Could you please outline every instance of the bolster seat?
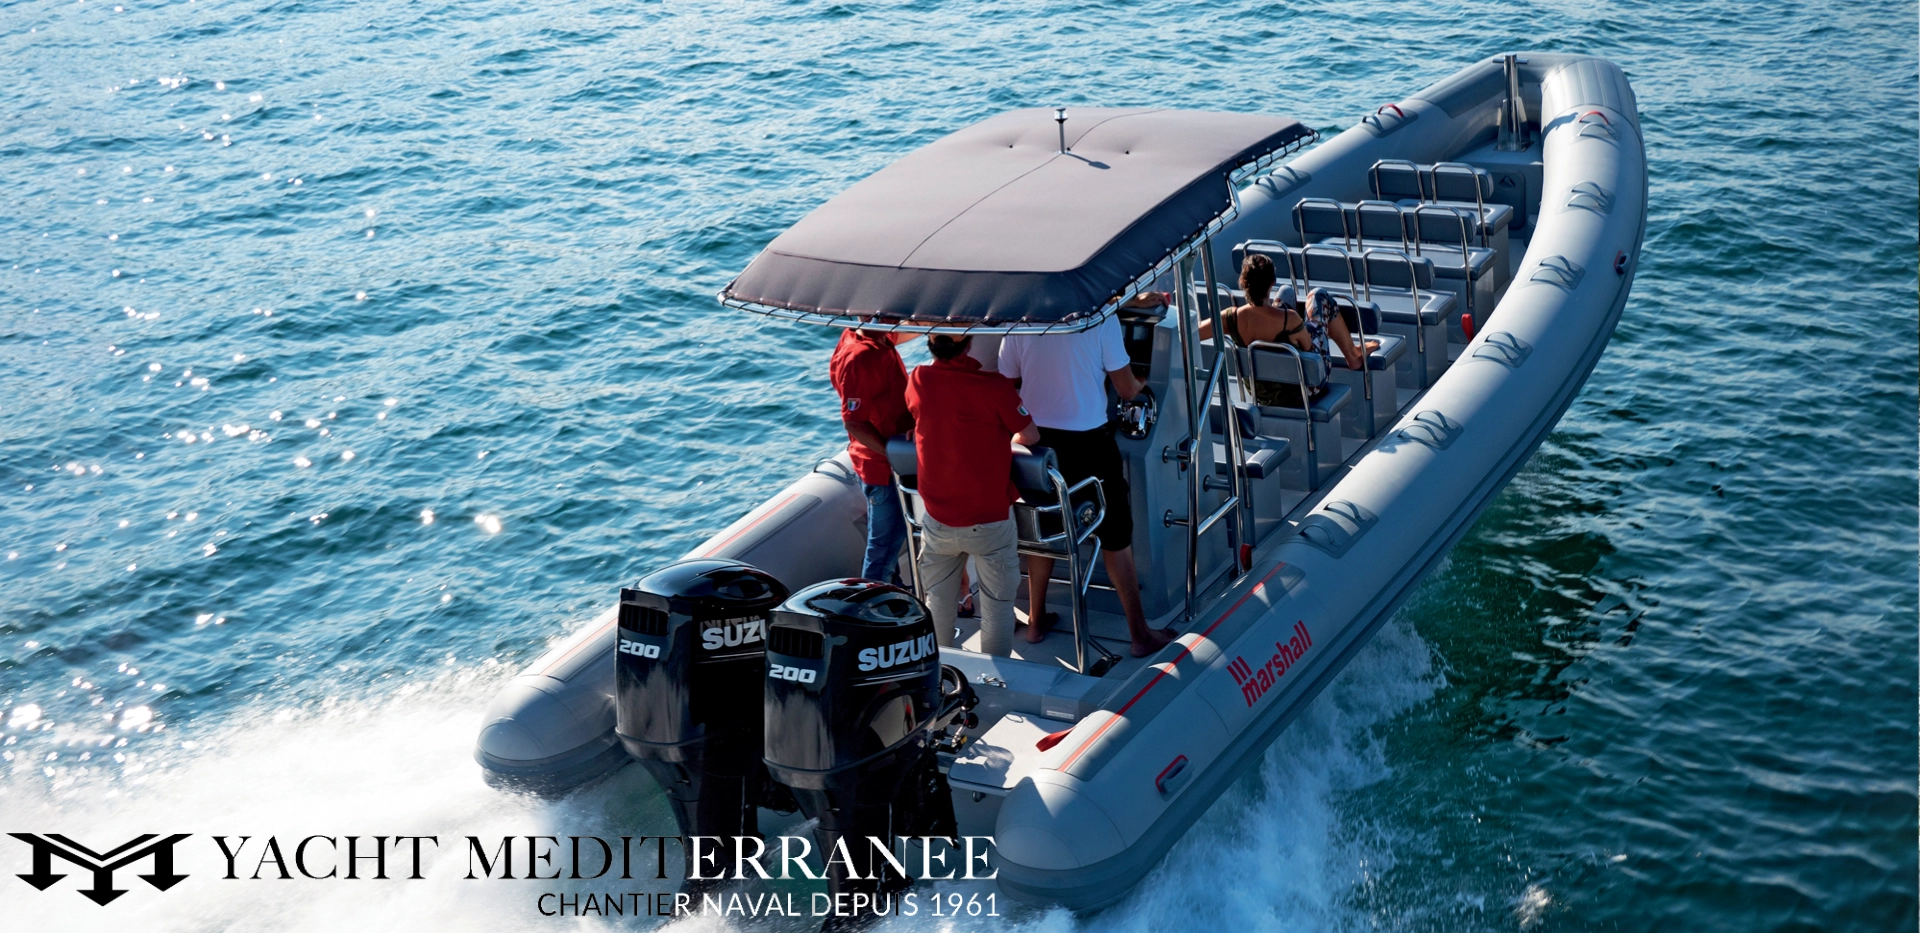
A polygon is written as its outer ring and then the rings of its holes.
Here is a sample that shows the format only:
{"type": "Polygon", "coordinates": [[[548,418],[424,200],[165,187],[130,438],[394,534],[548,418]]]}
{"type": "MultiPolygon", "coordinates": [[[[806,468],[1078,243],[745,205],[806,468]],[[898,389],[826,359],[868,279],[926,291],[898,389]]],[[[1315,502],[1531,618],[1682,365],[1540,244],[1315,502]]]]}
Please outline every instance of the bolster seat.
{"type": "Polygon", "coordinates": [[[1383,432],[1394,422],[1399,410],[1396,366],[1406,354],[1409,344],[1402,336],[1389,333],[1368,333],[1366,338],[1380,342],[1380,346],[1367,355],[1366,372],[1349,369],[1343,356],[1332,357],[1333,377],[1338,383],[1353,390],[1352,406],[1343,420],[1345,437],[1370,438],[1383,432]]]}
{"type": "MultiPolygon", "coordinates": [[[[1289,457],[1280,471],[1283,486],[1313,492],[1330,480],[1343,461],[1343,415],[1354,398],[1351,387],[1332,382],[1318,398],[1311,398],[1307,407],[1253,405],[1259,417],[1259,435],[1286,439],[1293,451],[1305,451],[1308,455],[1289,457]]],[[[1293,346],[1260,341],[1238,351],[1242,370],[1257,380],[1311,386],[1328,381],[1326,363],[1318,354],[1298,352],[1293,346]]]]}
{"type": "Polygon", "coordinates": [[[1510,230],[1516,222],[1524,225],[1525,219],[1517,215],[1512,205],[1491,201],[1496,189],[1490,172],[1465,163],[1453,162],[1417,164],[1400,160],[1381,160],[1371,167],[1369,175],[1375,198],[1393,202],[1405,208],[1427,205],[1455,210],[1469,218],[1475,243],[1494,251],[1496,259],[1493,270],[1495,291],[1504,289],[1509,281],[1510,230]]]}
{"type": "MultiPolygon", "coordinates": [[[[1246,460],[1242,468],[1242,475],[1250,479],[1259,480],[1278,475],[1282,464],[1290,458],[1291,444],[1287,438],[1261,438],[1259,447],[1249,446],[1243,448],[1246,460]]],[[[1229,476],[1229,457],[1225,444],[1214,443],[1214,462],[1216,475],[1229,476]]]]}
{"type": "MultiPolygon", "coordinates": [[[[1409,343],[1402,337],[1393,334],[1369,332],[1365,338],[1379,342],[1380,346],[1368,354],[1367,367],[1374,371],[1388,370],[1404,356],[1409,343]]],[[[1349,368],[1344,357],[1336,356],[1330,360],[1333,370],[1345,370],[1349,368]]]]}

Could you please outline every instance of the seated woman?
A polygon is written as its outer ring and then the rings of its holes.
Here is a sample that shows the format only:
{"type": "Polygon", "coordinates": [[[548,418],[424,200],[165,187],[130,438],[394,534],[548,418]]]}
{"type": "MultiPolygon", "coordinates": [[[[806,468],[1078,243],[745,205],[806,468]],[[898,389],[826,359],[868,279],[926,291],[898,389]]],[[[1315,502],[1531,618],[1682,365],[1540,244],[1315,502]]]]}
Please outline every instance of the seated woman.
{"type": "MultiPolygon", "coordinates": [[[[1304,353],[1316,353],[1331,361],[1331,350],[1337,347],[1350,369],[1361,369],[1362,354],[1353,341],[1347,324],[1330,295],[1318,287],[1307,294],[1305,316],[1287,306],[1290,301],[1270,306],[1267,302],[1277,277],[1270,257],[1253,252],[1243,262],[1240,283],[1248,304],[1222,310],[1223,335],[1242,348],[1261,341],[1287,343],[1304,353]]],[[[1263,406],[1303,408],[1298,384],[1256,380],[1253,385],[1255,400],[1263,406]]],[[[1197,332],[1203,341],[1212,339],[1212,321],[1201,321],[1197,332]]],[[[1309,387],[1315,398],[1325,392],[1325,386],[1309,387]]],[[[1369,340],[1369,351],[1378,345],[1369,340]]]]}

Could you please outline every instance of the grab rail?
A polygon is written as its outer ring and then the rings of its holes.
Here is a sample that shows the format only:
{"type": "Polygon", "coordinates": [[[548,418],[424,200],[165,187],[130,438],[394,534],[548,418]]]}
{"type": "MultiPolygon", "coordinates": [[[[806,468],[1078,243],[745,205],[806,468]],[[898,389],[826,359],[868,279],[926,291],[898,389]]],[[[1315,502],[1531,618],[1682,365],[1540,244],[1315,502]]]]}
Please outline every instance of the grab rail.
{"type": "MultiPolygon", "coordinates": [[[[1085,596],[1091,581],[1091,568],[1082,565],[1081,548],[1104,520],[1107,508],[1103,484],[1095,477],[1087,477],[1070,488],[1060,471],[1050,467],[1047,475],[1058,499],[1058,505],[1046,508],[1059,508],[1061,512],[1063,534],[1054,538],[1065,537],[1072,540],[1066,549],[1072,593],[1071,610],[1075,648],[1075,670],[1083,674],[1089,673],[1086,657],[1087,634],[1085,596]],[[1097,502],[1096,517],[1082,529],[1071,496],[1090,484],[1094,485],[1097,502]]],[[[1119,659],[1096,643],[1106,666],[1119,659]]],[[[1105,669],[1091,675],[1101,676],[1105,669]]],[[[1030,620],[1030,624],[1037,624],[1037,620],[1030,620]]]]}
{"type": "Polygon", "coordinates": [[[828,457],[817,462],[810,472],[828,475],[822,468],[830,466],[839,472],[838,479],[844,483],[858,482],[858,475],[849,467],[832,457],[828,457]]]}
{"type": "MultiPolygon", "coordinates": [[[[1366,317],[1357,300],[1353,303],[1354,318],[1359,336],[1357,347],[1360,353],[1360,370],[1363,396],[1368,408],[1367,414],[1368,422],[1366,436],[1372,438],[1376,416],[1374,405],[1371,351],[1367,346],[1366,317]]],[[[1369,304],[1371,299],[1369,288],[1369,304]]]]}
{"type": "Polygon", "coordinates": [[[1305,433],[1308,453],[1307,468],[1317,471],[1316,445],[1311,412],[1311,397],[1304,378],[1305,366],[1301,352],[1289,343],[1281,343],[1270,341],[1255,341],[1247,347],[1250,355],[1255,351],[1274,351],[1283,350],[1294,357],[1297,380],[1302,406],[1306,414],[1307,429],[1305,433]]]}
{"type": "Polygon", "coordinates": [[[1595,182],[1588,180],[1575,184],[1570,191],[1563,210],[1584,209],[1603,215],[1610,213],[1614,200],[1612,194],[1595,182]]]}
{"type": "Polygon", "coordinates": [[[1330,253],[1340,258],[1342,266],[1346,270],[1350,299],[1356,304],[1360,302],[1360,292],[1358,280],[1354,274],[1352,262],[1354,255],[1344,248],[1325,244],[1309,244],[1301,248],[1301,269],[1306,276],[1302,289],[1296,291],[1301,301],[1305,299],[1304,286],[1312,281],[1309,265],[1311,255],[1317,250],[1324,253],[1330,253]]]}
{"type": "MultiPolygon", "coordinates": [[[[1217,366],[1224,365],[1237,372],[1238,359],[1228,359],[1225,330],[1220,324],[1221,309],[1218,302],[1218,282],[1213,251],[1203,252],[1201,265],[1209,288],[1213,293],[1213,316],[1216,322],[1213,332],[1217,366]]],[[[1227,453],[1233,465],[1229,476],[1234,504],[1251,503],[1251,497],[1242,468],[1246,460],[1237,425],[1228,423],[1225,430],[1227,453]]],[[[1239,558],[1240,549],[1235,545],[1248,538],[1249,523],[1241,521],[1236,511],[1236,519],[1230,527],[1229,548],[1234,556],[1234,576],[1244,569],[1239,558]]],[[[1219,403],[1226,418],[1231,418],[1234,410],[1230,386],[1223,381],[1219,386],[1219,403]]],[[[1207,460],[1211,462],[1211,436],[1204,443],[1207,460]]]]}
{"type": "Polygon", "coordinates": [[[1482,247],[1491,247],[1491,243],[1488,220],[1478,170],[1469,164],[1457,162],[1437,162],[1432,167],[1434,199],[1439,201],[1439,177],[1443,170],[1450,175],[1464,173],[1471,182],[1475,197],[1476,216],[1476,227],[1479,233],[1482,247]]]}
{"type": "Polygon", "coordinates": [[[1382,166],[1403,167],[1411,172],[1416,182],[1417,199],[1427,201],[1425,189],[1417,163],[1408,160],[1396,159],[1382,159],[1376,161],[1369,169],[1369,179],[1376,199],[1386,200],[1379,182],[1379,171],[1382,166]]]}
{"type": "Polygon", "coordinates": [[[1417,367],[1421,389],[1427,388],[1426,347],[1426,328],[1422,315],[1423,303],[1418,284],[1418,268],[1413,257],[1404,252],[1378,248],[1371,248],[1362,252],[1362,266],[1368,271],[1367,282],[1367,299],[1372,302],[1371,270],[1367,258],[1377,253],[1389,259],[1396,258],[1406,263],[1409,277],[1409,290],[1412,295],[1416,341],[1416,356],[1421,364],[1417,367]]]}
{"type": "Polygon", "coordinates": [[[1529,278],[1529,282],[1540,282],[1561,287],[1570,291],[1577,285],[1584,273],[1584,267],[1562,255],[1554,254],[1541,259],[1536,270],[1529,278]]]}
{"type": "Polygon", "coordinates": [[[1416,228],[1415,249],[1416,255],[1421,255],[1420,243],[1424,241],[1423,231],[1419,229],[1420,218],[1424,212],[1449,214],[1459,222],[1460,228],[1459,242],[1463,271],[1466,277],[1466,286],[1464,290],[1466,295],[1465,308],[1470,312],[1475,309],[1473,303],[1474,283],[1473,268],[1471,252],[1471,237],[1464,212],[1451,206],[1434,204],[1422,204],[1413,209],[1416,228]]]}
{"type": "Polygon", "coordinates": [[[1398,233],[1402,251],[1409,248],[1404,211],[1400,206],[1390,201],[1378,200],[1362,200],[1356,204],[1354,210],[1357,230],[1356,245],[1364,244],[1366,230],[1365,219],[1369,214],[1381,214],[1392,213],[1398,233]]]}
{"type": "Polygon", "coordinates": [[[1355,238],[1354,232],[1348,226],[1346,212],[1342,203],[1335,199],[1318,197],[1300,198],[1296,203],[1293,211],[1296,229],[1300,232],[1303,244],[1309,243],[1304,211],[1309,207],[1323,208],[1330,205],[1333,212],[1340,220],[1342,242],[1352,242],[1355,238]]]}
{"type": "Polygon", "coordinates": [[[1618,134],[1611,125],[1610,119],[1602,111],[1592,110],[1581,114],[1574,122],[1579,128],[1576,134],[1576,138],[1583,138],[1589,135],[1587,131],[1591,129],[1598,130],[1597,137],[1603,137],[1609,141],[1618,141],[1618,134]],[[1587,118],[1598,116],[1602,122],[1598,123],[1592,122],[1587,118]]]}
{"type": "MultiPolygon", "coordinates": [[[[1186,590],[1189,597],[1189,607],[1197,585],[1199,535],[1211,528],[1214,520],[1203,522],[1193,522],[1193,514],[1198,512],[1201,463],[1203,458],[1210,461],[1212,456],[1210,439],[1199,436],[1205,430],[1204,423],[1197,420],[1191,427],[1194,433],[1186,440],[1193,445],[1187,456],[1190,482],[1189,517],[1178,519],[1170,508],[1165,511],[1162,522],[1165,527],[1183,526],[1187,528],[1189,545],[1186,567],[1186,590]]],[[[1196,396],[1200,399],[1211,400],[1228,363],[1221,354],[1216,354],[1214,365],[1210,368],[1203,391],[1196,396]]],[[[1240,500],[1238,495],[1232,495],[1222,507],[1237,506],[1240,500]]],[[[1228,424],[1226,432],[1230,438],[1238,435],[1237,425],[1228,424]]],[[[1233,417],[1233,412],[1229,409],[1226,416],[1233,417]]],[[[1230,472],[1238,473],[1238,465],[1230,472]]]]}

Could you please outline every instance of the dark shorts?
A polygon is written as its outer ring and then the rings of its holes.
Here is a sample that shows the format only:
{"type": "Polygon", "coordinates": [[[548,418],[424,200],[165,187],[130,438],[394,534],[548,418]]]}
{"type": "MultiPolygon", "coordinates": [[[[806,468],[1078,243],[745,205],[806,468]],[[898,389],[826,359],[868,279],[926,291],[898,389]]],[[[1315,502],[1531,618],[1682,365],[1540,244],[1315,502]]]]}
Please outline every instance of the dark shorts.
{"type": "Polygon", "coordinates": [[[1108,425],[1089,431],[1072,431],[1040,427],[1040,445],[1054,450],[1063,476],[1070,485],[1090,476],[1100,478],[1107,507],[1105,518],[1095,533],[1103,551],[1117,551],[1131,546],[1133,531],[1129,487],[1124,475],[1122,458],[1115,441],[1113,427],[1108,425]]]}

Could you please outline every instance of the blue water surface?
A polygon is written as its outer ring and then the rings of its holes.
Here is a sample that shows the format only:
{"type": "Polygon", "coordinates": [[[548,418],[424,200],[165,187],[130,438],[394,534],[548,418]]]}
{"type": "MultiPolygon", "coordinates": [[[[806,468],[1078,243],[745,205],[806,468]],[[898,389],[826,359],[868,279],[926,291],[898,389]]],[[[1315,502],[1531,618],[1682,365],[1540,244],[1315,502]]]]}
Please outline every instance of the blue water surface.
{"type": "MultiPolygon", "coordinates": [[[[1916,385],[1920,383],[1916,21],[1911,3],[1495,2],[1109,3],[450,3],[391,0],[85,0],[0,7],[0,646],[0,827],[106,839],[133,833],[658,833],[672,826],[656,790],[634,769],[560,804],[505,797],[484,787],[468,754],[483,706],[508,676],[608,603],[616,586],[681,553],[842,444],[824,368],[834,334],[725,312],[712,296],[762,245],[814,206],[912,148],[1010,106],[1146,105],[1288,113],[1327,133],[1493,52],[1515,49],[1589,52],[1620,63],[1639,93],[1653,185],[1645,255],[1618,334],[1559,429],[1391,626],[1120,907],[1088,917],[1015,908],[1001,923],[1056,930],[1913,930],[1916,910],[1916,385]]],[[[531,891],[462,881],[459,851],[423,882],[213,884],[218,858],[172,893],[138,889],[110,908],[0,879],[0,909],[34,929],[514,929],[538,922],[531,891]]]]}

